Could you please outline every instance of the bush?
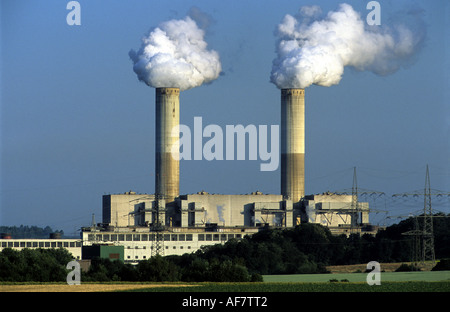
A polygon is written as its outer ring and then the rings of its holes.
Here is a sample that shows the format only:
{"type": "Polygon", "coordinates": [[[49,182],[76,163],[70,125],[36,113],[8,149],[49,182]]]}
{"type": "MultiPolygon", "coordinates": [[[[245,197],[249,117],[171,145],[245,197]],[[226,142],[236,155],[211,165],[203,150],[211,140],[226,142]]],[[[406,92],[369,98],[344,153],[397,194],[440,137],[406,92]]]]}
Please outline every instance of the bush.
{"type": "Polygon", "coordinates": [[[137,270],[139,275],[139,281],[154,281],[158,282],[167,281],[179,281],[180,274],[179,269],[173,262],[169,261],[161,256],[157,255],[158,256],[153,257],[148,260],[142,261],[141,260],[137,266],[137,270]]]}
{"type": "Polygon", "coordinates": [[[450,259],[441,259],[432,269],[432,271],[437,271],[450,270],[450,259]]]}
{"type": "Polygon", "coordinates": [[[19,251],[7,248],[0,253],[0,281],[28,282],[32,281],[37,282],[65,282],[68,271],[66,268],[67,263],[73,259],[71,255],[66,249],[24,249],[19,251]]]}
{"type": "Polygon", "coordinates": [[[250,278],[250,282],[263,282],[263,276],[261,274],[257,273],[253,273],[250,278]]]}
{"type": "Polygon", "coordinates": [[[419,268],[412,264],[408,265],[409,264],[402,264],[394,271],[397,272],[403,272],[416,271],[420,271],[420,268],[419,268]]]}

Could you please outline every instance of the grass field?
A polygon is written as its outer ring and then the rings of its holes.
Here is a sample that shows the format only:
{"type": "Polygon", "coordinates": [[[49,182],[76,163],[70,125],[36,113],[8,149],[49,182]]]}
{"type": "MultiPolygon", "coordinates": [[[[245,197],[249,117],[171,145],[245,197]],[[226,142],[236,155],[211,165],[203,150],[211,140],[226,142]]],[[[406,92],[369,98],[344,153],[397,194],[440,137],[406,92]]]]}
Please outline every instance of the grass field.
{"type": "Polygon", "coordinates": [[[100,283],[96,284],[88,283],[70,286],[66,284],[6,284],[0,285],[0,292],[111,292],[122,291],[147,292],[182,292],[186,293],[207,292],[228,292],[232,293],[249,292],[282,292],[286,293],[293,292],[450,292],[450,271],[423,271],[419,272],[381,272],[381,285],[369,286],[366,281],[367,273],[302,274],[292,275],[263,275],[264,282],[256,283],[100,283]],[[338,282],[329,282],[335,280],[338,282]]]}
{"type": "MultiPolygon", "coordinates": [[[[332,274],[307,274],[285,275],[264,275],[263,278],[265,282],[328,282],[333,279],[340,281],[343,280],[347,280],[350,282],[366,282],[367,273],[336,273],[332,274]]],[[[381,282],[396,282],[419,281],[431,282],[440,281],[450,281],[450,271],[422,271],[420,272],[380,272],[381,282]]]]}
{"type": "Polygon", "coordinates": [[[359,292],[450,292],[450,281],[445,282],[385,282],[378,286],[370,286],[366,283],[351,283],[347,282],[327,283],[261,283],[203,283],[193,287],[185,287],[173,288],[169,287],[161,288],[153,288],[134,290],[141,292],[186,292],[190,293],[201,292],[228,292],[232,293],[253,292],[263,292],[267,293],[272,292],[359,292]]]}
{"type": "Polygon", "coordinates": [[[104,284],[83,284],[79,285],[49,284],[27,285],[0,285],[0,292],[118,292],[182,292],[186,293],[211,292],[227,292],[231,293],[254,292],[282,292],[286,293],[291,292],[450,292],[450,281],[438,281],[432,282],[416,281],[394,282],[382,282],[381,285],[370,286],[365,282],[271,282],[249,283],[189,283],[191,284],[163,283],[144,284],[136,283],[104,284]]]}

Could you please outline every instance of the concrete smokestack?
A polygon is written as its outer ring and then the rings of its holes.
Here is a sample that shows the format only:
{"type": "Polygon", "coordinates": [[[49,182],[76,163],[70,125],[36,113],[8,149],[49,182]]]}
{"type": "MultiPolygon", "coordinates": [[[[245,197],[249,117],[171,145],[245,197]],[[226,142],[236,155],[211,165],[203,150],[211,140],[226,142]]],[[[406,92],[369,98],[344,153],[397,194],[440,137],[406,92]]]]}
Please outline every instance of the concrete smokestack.
{"type": "Polygon", "coordinates": [[[173,202],[176,197],[179,196],[179,161],[172,157],[172,149],[179,151],[179,138],[171,136],[172,129],[176,126],[179,126],[179,102],[180,88],[156,88],[155,96],[156,100],[156,135],[155,156],[156,160],[155,165],[155,193],[163,196],[167,203],[173,202]]]}
{"type": "Polygon", "coordinates": [[[304,167],[305,143],[305,103],[304,101],[305,89],[291,88],[289,89],[281,89],[281,193],[285,198],[290,199],[294,203],[298,202],[305,194],[304,167]]]}

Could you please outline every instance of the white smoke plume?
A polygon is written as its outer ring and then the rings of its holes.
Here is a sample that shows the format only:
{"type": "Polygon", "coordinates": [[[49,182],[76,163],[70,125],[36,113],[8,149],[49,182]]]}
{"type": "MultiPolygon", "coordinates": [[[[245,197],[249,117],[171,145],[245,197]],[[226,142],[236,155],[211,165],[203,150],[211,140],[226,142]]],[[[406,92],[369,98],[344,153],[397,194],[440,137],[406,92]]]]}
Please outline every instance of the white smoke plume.
{"type": "Polygon", "coordinates": [[[338,10],[329,12],[322,20],[317,18],[321,13],[319,6],[303,7],[297,16],[286,15],[274,33],[278,37],[277,48],[277,58],[274,60],[270,80],[279,88],[304,88],[313,84],[323,86],[330,86],[340,83],[346,65],[361,71],[365,70],[373,72],[378,75],[386,75],[397,71],[400,67],[408,65],[411,59],[421,46],[424,38],[424,32],[415,33],[404,25],[399,25],[390,28],[383,25],[379,26],[369,26],[363,18],[348,4],[341,4],[338,10]]]}
{"type": "Polygon", "coordinates": [[[199,86],[205,83],[209,83],[218,78],[221,72],[221,66],[219,55],[216,51],[207,49],[207,44],[204,39],[205,32],[197,26],[196,22],[188,16],[184,19],[167,21],[154,28],[147,36],[142,39],[142,45],[138,51],[130,50],[129,55],[134,64],[133,69],[137,75],[139,80],[152,87],[177,87],[181,90],[185,90],[199,86]]]}

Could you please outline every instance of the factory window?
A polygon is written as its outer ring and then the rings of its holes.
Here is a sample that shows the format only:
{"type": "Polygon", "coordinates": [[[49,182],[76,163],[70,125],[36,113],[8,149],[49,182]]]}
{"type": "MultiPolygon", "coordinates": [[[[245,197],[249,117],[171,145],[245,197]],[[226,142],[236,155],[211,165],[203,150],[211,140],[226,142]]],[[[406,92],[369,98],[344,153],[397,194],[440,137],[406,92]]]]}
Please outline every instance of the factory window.
{"type": "Polygon", "coordinates": [[[2,248],[6,248],[7,246],[7,242],[2,242],[2,248]]]}
{"type": "Polygon", "coordinates": [[[180,246],[180,249],[183,249],[183,246],[180,246]]]}
{"type": "Polygon", "coordinates": [[[165,249],[168,249],[168,246],[165,246],[165,249]]]}
{"type": "Polygon", "coordinates": [[[124,241],[125,239],[125,235],[123,234],[119,234],[118,237],[119,242],[120,241],[124,241]]]}
{"type": "Polygon", "coordinates": [[[146,259],[146,256],[144,254],[143,259],[146,259]]]}
{"type": "Polygon", "coordinates": [[[79,242],[76,242],[76,247],[81,247],[82,244],[81,241],[77,241],[79,242]]]}
{"type": "Polygon", "coordinates": [[[189,249],[191,249],[191,246],[186,247],[189,249]]]}
{"type": "Polygon", "coordinates": [[[241,238],[241,234],[236,234],[236,238],[239,239],[241,238]]]}
{"type": "Polygon", "coordinates": [[[8,242],[8,247],[13,247],[13,242],[8,242]]]}
{"type": "Polygon", "coordinates": [[[204,241],[205,240],[204,235],[205,234],[198,234],[198,241],[204,241]]]}
{"type": "Polygon", "coordinates": [[[213,234],[213,240],[215,241],[219,241],[219,234],[213,234]]]}
{"type": "Polygon", "coordinates": [[[25,242],[20,242],[20,247],[25,247],[25,242]]]}
{"type": "Polygon", "coordinates": [[[33,247],[36,248],[38,247],[38,242],[33,242],[33,247]]]}
{"type": "Polygon", "coordinates": [[[108,234],[104,234],[103,236],[103,240],[106,241],[110,241],[110,235],[108,234]]]}
{"type": "Polygon", "coordinates": [[[70,242],[70,246],[71,248],[75,247],[75,242],[70,242]]]}
{"type": "Polygon", "coordinates": [[[177,234],[172,234],[171,237],[172,242],[173,241],[177,241],[177,234]]]}
{"type": "Polygon", "coordinates": [[[126,241],[132,241],[132,234],[127,234],[126,237],[126,241]]]}
{"type": "Polygon", "coordinates": [[[212,239],[212,235],[210,234],[206,234],[206,241],[211,241],[212,239]]]}
{"type": "Polygon", "coordinates": [[[134,234],[133,237],[133,241],[140,241],[140,235],[138,234],[134,234]]]}
{"type": "Polygon", "coordinates": [[[14,242],[14,247],[19,247],[19,242],[14,242]]]}
{"type": "Polygon", "coordinates": [[[147,241],[148,239],[148,234],[142,234],[141,239],[143,241],[147,241]]]}
{"type": "Polygon", "coordinates": [[[173,246],[173,249],[176,249],[176,246],[173,246]]]}
{"type": "Polygon", "coordinates": [[[57,247],[63,247],[63,246],[62,242],[57,242],[57,247]]]}
{"type": "Polygon", "coordinates": [[[68,248],[69,247],[69,243],[68,242],[64,242],[63,244],[65,248],[68,248]]]}
{"type": "Polygon", "coordinates": [[[156,240],[155,239],[155,234],[150,234],[149,236],[149,240],[152,241],[156,240]]]}
{"type": "Polygon", "coordinates": [[[52,248],[56,248],[56,242],[51,242],[51,246],[52,248]]]}
{"type": "Polygon", "coordinates": [[[228,240],[229,240],[234,238],[234,234],[228,234],[228,240]]]}
{"type": "Polygon", "coordinates": [[[95,235],[93,234],[88,234],[88,240],[90,241],[94,241],[95,239],[95,235]]]}
{"type": "Polygon", "coordinates": [[[45,242],[45,247],[49,248],[50,246],[50,242],[45,242]]]}
{"type": "Polygon", "coordinates": [[[185,241],[185,234],[179,234],[179,241],[185,241]]]}
{"type": "Polygon", "coordinates": [[[96,240],[98,241],[102,241],[102,235],[101,234],[97,234],[96,236],[96,240]]]}
{"type": "Polygon", "coordinates": [[[170,241],[170,234],[164,234],[164,241],[170,241]]]}
{"type": "Polygon", "coordinates": [[[227,239],[227,235],[225,234],[221,234],[220,237],[222,238],[219,238],[223,241],[226,241],[227,239]]]}
{"type": "Polygon", "coordinates": [[[186,234],[186,241],[192,241],[193,239],[193,235],[191,234],[186,234]]]}
{"type": "Polygon", "coordinates": [[[26,242],[26,244],[27,248],[28,248],[32,247],[32,243],[30,242],[26,242]]]}
{"type": "Polygon", "coordinates": [[[111,234],[111,241],[117,241],[117,234],[111,234]]]}
{"type": "Polygon", "coordinates": [[[135,259],[138,259],[138,256],[135,256],[135,259]]]}

